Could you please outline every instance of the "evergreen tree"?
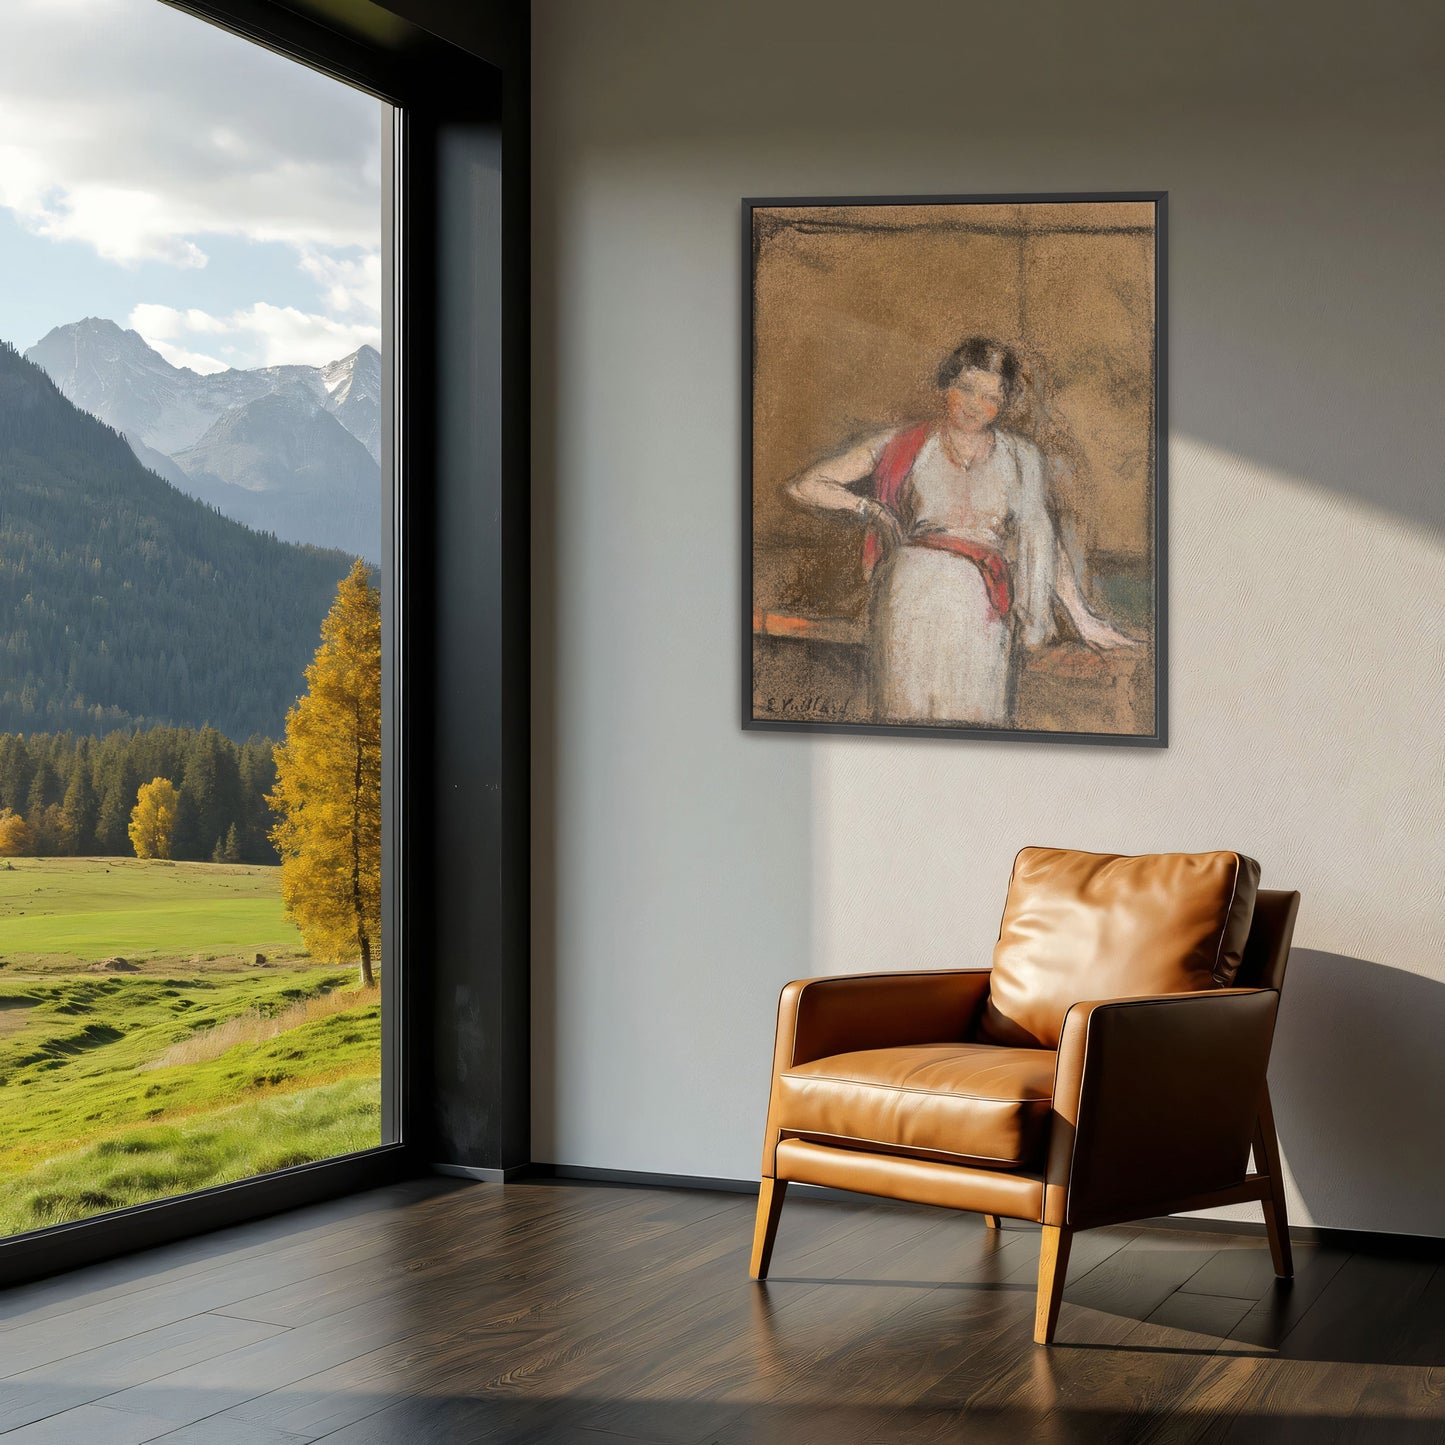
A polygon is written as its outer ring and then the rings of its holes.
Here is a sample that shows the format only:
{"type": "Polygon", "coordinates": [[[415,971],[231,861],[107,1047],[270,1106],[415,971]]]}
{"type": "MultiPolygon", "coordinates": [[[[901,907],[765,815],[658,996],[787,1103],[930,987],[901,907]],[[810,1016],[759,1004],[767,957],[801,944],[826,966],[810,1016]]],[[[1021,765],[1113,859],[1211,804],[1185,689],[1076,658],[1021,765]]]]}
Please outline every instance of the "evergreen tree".
{"type": "Polygon", "coordinates": [[[26,820],[30,837],[30,853],[37,857],[52,857],[64,854],[64,830],[62,809],[59,804],[52,803],[33,810],[26,820]]]}
{"type": "Polygon", "coordinates": [[[45,738],[31,738],[32,752],[36,763],[27,797],[26,815],[32,817],[40,813],[50,805],[60,803],[63,793],[58,774],[49,757],[45,738]]]}
{"type": "Polygon", "coordinates": [[[285,740],[275,751],[276,785],[268,800],[279,818],[271,834],[281,858],[281,890],[286,911],[300,929],[313,956],[327,959],[358,958],[362,986],[374,983],[373,958],[379,947],[381,912],[381,636],[380,597],[360,559],[339,586],[335,602],[321,628],[321,645],[306,672],[308,690],[287,713],[285,740]]]}
{"type": "Polygon", "coordinates": [[[240,844],[243,862],[273,864],[279,860],[269,832],[273,821],[266,797],[276,785],[275,744],[268,739],[253,736],[239,749],[238,762],[242,803],[240,822],[240,844]]]}
{"type": "MultiPolygon", "coordinates": [[[[129,841],[128,824],[142,773],[137,760],[138,748],[117,747],[105,759],[97,774],[104,777],[102,800],[97,823],[97,847],[104,855],[117,856],[126,853],[129,841]]],[[[125,734],[116,734],[104,741],[108,743],[129,736],[125,734]]],[[[135,735],[129,735],[132,742],[136,741],[135,735]]]]}
{"type": "Polygon", "coordinates": [[[222,855],[220,861],[228,863],[240,863],[242,859],[240,839],[237,824],[232,823],[227,832],[224,843],[221,847],[222,855]]]}
{"type": "Polygon", "coordinates": [[[62,836],[65,853],[69,855],[87,854],[94,850],[99,807],[91,777],[87,748],[85,753],[77,756],[62,804],[62,836]]]}
{"type": "Polygon", "coordinates": [[[178,791],[172,842],[172,856],[179,859],[200,860],[210,856],[210,850],[202,830],[197,794],[183,785],[178,791]]]}
{"type": "Polygon", "coordinates": [[[0,740],[0,807],[19,815],[25,811],[28,801],[32,770],[25,738],[18,734],[5,734],[0,740]]]}
{"type": "Polygon", "coordinates": [[[156,728],[145,731],[119,731],[95,740],[86,734],[0,734],[0,798],[18,797],[18,806],[4,803],[30,830],[27,850],[71,856],[82,854],[123,855],[132,852],[128,828],[142,778],[180,778],[170,857],[199,860],[213,857],[218,842],[225,848],[232,828],[236,829],[236,861],[274,864],[278,859],[266,834],[272,822],[265,795],[275,784],[274,743],[254,735],[240,746],[210,727],[199,730],[156,728]]]}
{"type": "Polygon", "coordinates": [[[182,841],[182,818],[186,820],[192,832],[186,842],[223,839],[229,826],[237,821],[241,811],[240,775],[235,746],[214,728],[207,726],[189,737],[184,746],[185,760],[180,787],[182,808],[177,827],[177,857],[204,856],[197,845],[192,852],[182,841]],[[186,807],[187,798],[193,800],[188,813],[186,807]]]}

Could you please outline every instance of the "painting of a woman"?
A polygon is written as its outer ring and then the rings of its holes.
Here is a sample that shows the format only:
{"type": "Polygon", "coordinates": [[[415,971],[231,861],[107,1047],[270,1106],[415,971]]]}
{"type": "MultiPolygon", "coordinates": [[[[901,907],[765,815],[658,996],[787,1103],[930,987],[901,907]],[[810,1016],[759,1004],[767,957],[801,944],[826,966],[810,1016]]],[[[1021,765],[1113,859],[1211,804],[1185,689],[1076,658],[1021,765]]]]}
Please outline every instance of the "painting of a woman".
{"type": "Polygon", "coordinates": [[[1020,359],[1010,347],[986,336],[963,339],[937,366],[937,411],[926,419],[874,432],[804,470],[786,488],[794,502],[863,531],[864,566],[870,574],[869,701],[874,722],[1010,727],[1022,651],[1051,641],[1062,623],[1092,650],[1135,647],[1135,641],[1087,605],[1051,514],[1047,462],[1036,443],[1001,424],[1022,385],[1020,359]]]}
{"type": "Polygon", "coordinates": [[[1164,327],[1166,198],[1161,192],[1080,195],[746,200],[743,204],[744,367],[743,726],[747,728],[1158,747],[1167,745],[1167,436],[1164,327]]]}

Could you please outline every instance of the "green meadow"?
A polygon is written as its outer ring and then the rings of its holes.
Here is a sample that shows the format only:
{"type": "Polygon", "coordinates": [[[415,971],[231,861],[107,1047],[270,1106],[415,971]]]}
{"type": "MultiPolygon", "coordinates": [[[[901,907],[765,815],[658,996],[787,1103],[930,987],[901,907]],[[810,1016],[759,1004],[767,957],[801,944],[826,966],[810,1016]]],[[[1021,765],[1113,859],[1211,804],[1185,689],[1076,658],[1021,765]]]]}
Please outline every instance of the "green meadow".
{"type": "Polygon", "coordinates": [[[134,960],[245,953],[295,957],[304,952],[299,932],[282,915],[276,868],[120,858],[12,859],[0,865],[0,958],[10,970],[26,964],[67,968],[116,956],[134,960]]]}
{"type": "Polygon", "coordinates": [[[380,1143],[380,1000],[377,990],[359,990],[354,967],[318,964],[306,956],[301,937],[282,913],[277,868],[119,859],[16,859],[0,866],[0,1235],[39,1227],[380,1143]]]}

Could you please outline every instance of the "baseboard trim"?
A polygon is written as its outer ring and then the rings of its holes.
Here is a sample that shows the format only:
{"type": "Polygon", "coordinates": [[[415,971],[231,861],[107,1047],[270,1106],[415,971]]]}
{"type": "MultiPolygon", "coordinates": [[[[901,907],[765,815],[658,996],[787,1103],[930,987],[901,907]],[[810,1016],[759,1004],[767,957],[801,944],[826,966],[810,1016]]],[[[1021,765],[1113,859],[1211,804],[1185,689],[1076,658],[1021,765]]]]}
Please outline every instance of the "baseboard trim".
{"type": "MultiPolygon", "coordinates": [[[[757,1195],[759,1188],[758,1180],[684,1175],[535,1162],[507,1172],[507,1182],[525,1180],[570,1182],[631,1187],[684,1189],[757,1195]]],[[[1445,1259],[1445,1237],[1292,1225],[1289,1230],[1291,1240],[1370,1254],[1404,1254],[1445,1259]]],[[[1263,1221],[1240,1221],[1182,1215],[1153,1217],[1132,1222],[1135,1226],[1201,1233],[1265,1237],[1263,1221]]],[[[890,1203],[885,1199],[831,1188],[793,1183],[790,1188],[811,1198],[851,1203],[865,1197],[876,1203],[890,1203]]],[[[1005,1228],[1039,1228],[1024,1221],[1005,1221],[1005,1228]]]]}
{"type": "MultiPolygon", "coordinates": [[[[534,1163],[524,1168],[521,1178],[539,1181],[584,1183],[641,1188],[660,1188],[758,1195],[759,1181],[720,1177],[679,1175],[638,1171],[615,1170],[581,1166],[534,1163]]],[[[794,1183],[791,1189],[810,1198],[845,1203],[855,1202],[865,1197],[856,1193],[823,1186],[794,1183]]]]}
{"type": "Polygon", "coordinates": [[[644,1171],[633,1171],[535,1162],[524,1167],[523,1178],[544,1181],[548,1180],[604,1184],[648,1188],[667,1188],[750,1194],[756,1194],[760,1186],[757,1181],[706,1176],[677,1175],[644,1171]]]}
{"type": "MultiPolygon", "coordinates": [[[[1445,1238],[1434,1236],[1310,1226],[1291,1225],[1288,1231],[1292,1241],[1379,1255],[1396,1253],[1445,1259],[1445,1238]]],[[[1182,1231],[1267,1237],[1263,1221],[1245,1221],[1177,1215],[1156,1217],[1134,1222],[1143,1227],[1182,1231]]]]}
{"type": "Polygon", "coordinates": [[[441,1163],[433,1163],[428,1166],[433,1174],[491,1183],[506,1183],[528,1176],[534,1167],[529,1164],[504,1168],[492,1168],[441,1163]]]}

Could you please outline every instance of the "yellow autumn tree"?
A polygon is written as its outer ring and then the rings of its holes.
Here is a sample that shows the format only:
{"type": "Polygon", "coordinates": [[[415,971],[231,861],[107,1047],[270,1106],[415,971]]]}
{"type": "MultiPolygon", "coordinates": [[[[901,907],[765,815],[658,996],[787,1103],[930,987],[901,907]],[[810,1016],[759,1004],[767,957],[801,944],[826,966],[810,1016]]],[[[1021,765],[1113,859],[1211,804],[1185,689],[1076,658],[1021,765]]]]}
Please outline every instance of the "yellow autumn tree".
{"type": "Polygon", "coordinates": [[[171,780],[157,776],[149,783],[140,785],[128,829],[128,834],[138,859],[170,859],[177,813],[178,793],[171,780]]]}
{"type": "Polygon", "coordinates": [[[276,785],[266,799],[279,818],[270,835],[281,857],[281,892],[287,915],[297,924],[312,955],[327,960],[358,958],[362,985],[374,983],[373,958],[379,949],[381,918],[381,624],[379,591],[371,584],[368,568],[359,558],[338,588],[336,599],[322,626],[320,647],[306,671],[307,692],[288,711],[284,741],[275,749],[276,785]]]}
{"type": "Polygon", "coordinates": [[[0,809],[0,857],[11,857],[27,855],[31,846],[31,834],[25,819],[9,808],[0,809]]]}

